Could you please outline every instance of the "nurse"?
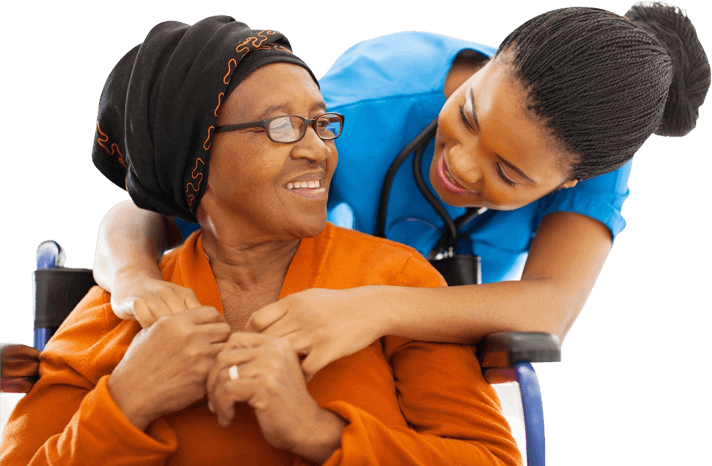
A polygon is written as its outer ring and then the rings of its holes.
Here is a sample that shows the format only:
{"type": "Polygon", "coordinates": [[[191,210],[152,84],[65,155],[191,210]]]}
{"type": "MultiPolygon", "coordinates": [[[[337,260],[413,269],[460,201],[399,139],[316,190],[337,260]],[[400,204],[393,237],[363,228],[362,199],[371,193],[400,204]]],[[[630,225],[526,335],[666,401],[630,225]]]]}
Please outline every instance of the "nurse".
{"type": "MultiPolygon", "coordinates": [[[[333,222],[411,245],[430,258],[443,256],[444,221],[418,189],[412,165],[406,162],[394,175],[384,218],[379,222],[378,206],[386,173],[397,154],[432,122],[437,120],[434,141],[425,146],[420,171],[427,189],[459,225],[454,250],[481,257],[483,284],[434,289],[379,286],[336,291],[312,288],[257,310],[246,329],[287,338],[296,351],[306,355],[301,367],[309,377],[330,362],[357,351],[386,334],[431,341],[472,342],[486,334],[501,331],[544,331],[564,338],[584,304],[603,265],[616,235],[626,226],[620,210],[628,194],[627,181],[633,155],[650,135],[681,136],[692,130],[710,84],[710,66],[690,20],[677,7],[651,3],[635,5],[623,17],[595,8],[569,8],[544,13],[519,27],[496,49],[465,41],[428,33],[400,33],[360,43],[343,53],[320,83],[329,110],[344,114],[349,127],[337,142],[340,161],[329,196],[330,217],[333,222]]],[[[145,328],[163,315],[199,305],[191,291],[162,281],[155,262],[159,252],[180,242],[180,235],[172,221],[125,203],[113,208],[102,222],[95,266],[96,281],[112,293],[112,307],[119,316],[138,320],[145,328]]]]}

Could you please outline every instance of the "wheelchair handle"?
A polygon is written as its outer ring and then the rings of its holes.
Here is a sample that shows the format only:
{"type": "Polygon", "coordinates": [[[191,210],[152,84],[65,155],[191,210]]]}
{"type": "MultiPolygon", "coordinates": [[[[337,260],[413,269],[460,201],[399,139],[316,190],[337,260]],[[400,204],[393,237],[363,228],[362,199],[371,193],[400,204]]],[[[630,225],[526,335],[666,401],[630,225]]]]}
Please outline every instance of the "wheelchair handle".
{"type": "Polygon", "coordinates": [[[56,241],[50,240],[42,242],[38,247],[36,256],[37,260],[37,269],[50,269],[63,267],[66,259],[66,255],[64,250],[56,241]]]}

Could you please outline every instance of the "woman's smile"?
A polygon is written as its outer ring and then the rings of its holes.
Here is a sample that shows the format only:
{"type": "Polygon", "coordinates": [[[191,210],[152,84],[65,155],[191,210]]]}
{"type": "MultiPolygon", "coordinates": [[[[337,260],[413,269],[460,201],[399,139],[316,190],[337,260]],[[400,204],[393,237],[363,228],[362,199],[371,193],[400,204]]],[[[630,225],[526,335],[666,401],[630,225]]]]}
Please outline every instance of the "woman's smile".
{"type": "Polygon", "coordinates": [[[282,186],[291,193],[304,198],[324,201],[328,196],[328,186],[326,182],[326,170],[325,169],[313,170],[296,176],[292,176],[287,183],[282,186]]]}
{"type": "MultiPolygon", "coordinates": [[[[314,126],[310,124],[300,139],[289,143],[273,142],[265,131],[239,131],[218,133],[212,144],[208,188],[200,203],[215,202],[221,210],[222,228],[233,233],[235,242],[247,239],[254,244],[261,237],[273,242],[276,238],[292,240],[296,238],[313,237],[320,233],[326,226],[328,190],[338,158],[333,140],[324,140],[318,135],[314,126]]],[[[256,70],[243,80],[224,102],[218,115],[219,125],[242,119],[258,121],[270,117],[285,115],[300,115],[309,120],[325,113],[325,104],[318,87],[307,70],[299,66],[286,63],[271,63],[256,70]]]]}
{"type": "Polygon", "coordinates": [[[316,179],[306,180],[288,182],[285,187],[290,193],[310,199],[320,200],[326,198],[328,194],[321,177],[316,179]]]}
{"type": "Polygon", "coordinates": [[[437,163],[436,170],[437,179],[444,188],[456,194],[464,195],[465,194],[470,194],[472,192],[460,186],[452,177],[446,163],[444,154],[440,156],[440,157],[437,163]]]}

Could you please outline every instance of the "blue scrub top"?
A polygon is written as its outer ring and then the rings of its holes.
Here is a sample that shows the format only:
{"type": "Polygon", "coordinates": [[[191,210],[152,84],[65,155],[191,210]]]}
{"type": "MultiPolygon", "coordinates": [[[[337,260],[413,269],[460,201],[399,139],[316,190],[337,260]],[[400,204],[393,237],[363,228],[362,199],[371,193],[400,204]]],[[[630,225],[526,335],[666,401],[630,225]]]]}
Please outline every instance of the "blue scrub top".
{"type": "MultiPolygon", "coordinates": [[[[374,235],[381,189],[387,170],[398,153],[437,116],[445,101],[443,90],[445,79],[454,59],[462,50],[470,49],[487,56],[494,55],[494,48],[437,34],[418,32],[403,32],[360,42],[341,55],[320,82],[328,110],[345,114],[344,133],[336,141],[339,160],[329,194],[329,222],[374,235]]],[[[614,238],[626,226],[620,210],[628,194],[627,181],[631,166],[630,162],[617,171],[578,183],[575,187],[556,192],[519,209],[511,211],[487,211],[464,228],[471,241],[473,250],[482,259],[482,281],[486,283],[518,278],[535,232],[543,217],[554,211],[576,212],[598,220],[607,226],[614,238]]],[[[425,256],[435,247],[443,226],[442,220],[422,196],[414,181],[411,156],[400,168],[393,182],[386,223],[386,238],[412,246],[425,256]]],[[[422,164],[423,176],[432,192],[428,172],[433,155],[433,142],[425,151],[422,164]]],[[[456,218],[465,212],[464,208],[445,206],[451,217],[456,218]]]]}

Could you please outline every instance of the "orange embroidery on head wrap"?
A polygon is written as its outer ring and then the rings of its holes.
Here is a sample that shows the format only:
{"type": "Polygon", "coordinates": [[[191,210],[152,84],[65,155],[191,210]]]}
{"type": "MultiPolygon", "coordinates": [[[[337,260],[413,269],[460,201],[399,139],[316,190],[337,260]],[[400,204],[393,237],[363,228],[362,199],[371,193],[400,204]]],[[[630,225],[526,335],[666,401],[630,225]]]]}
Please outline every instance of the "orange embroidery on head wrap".
{"type": "Polygon", "coordinates": [[[200,157],[196,161],[195,167],[191,173],[192,180],[197,180],[197,187],[191,182],[186,185],[186,198],[188,203],[192,208],[195,198],[195,194],[199,192],[200,188],[203,178],[203,172],[206,165],[204,161],[200,157]]]}
{"type": "MultiPolygon", "coordinates": [[[[238,65],[238,60],[242,60],[248,52],[259,50],[277,50],[292,53],[288,48],[274,43],[264,43],[269,40],[269,36],[276,34],[278,32],[271,30],[262,30],[255,36],[249,37],[235,47],[235,51],[242,54],[238,59],[230,58],[227,63],[227,71],[222,79],[223,83],[228,85],[232,79],[231,75],[238,65]]],[[[192,206],[195,196],[199,191],[203,176],[203,168],[198,170],[199,162],[204,167],[205,163],[199,157],[196,161],[196,166],[191,175],[194,180],[198,180],[197,187],[191,182],[186,185],[186,196],[189,206],[192,206]]],[[[207,137],[203,144],[204,151],[210,150],[212,142],[211,138],[215,127],[211,125],[207,131],[207,137]]],[[[220,92],[217,99],[218,103],[214,110],[214,115],[217,119],[219,109],[222,103],[222,98],[226,93],[220,92]]]]}
{"type": "Polygon", "coordinates": [[[230,75],[232,71],[233,67],[237,67],[237,61],[233,58],[231,58],[228,62],[228,70],[227,72],[223,78],[223,83],[228,85],[231,79],[232,78],[228,78],[230,75]]]}
{"type": "Polygon", "coordinates": [[[206,139],[203,144],[203,148],[207,151],[210,149],[211,145],[211,140],[210,142],[211,136],[211,134],[214,129],[214,126],[211,125],[208,129],[208,135],[206,139]]]}
{"type": "Polygon", "coordinates": [[[108,143],[109,139],[109,136],[101,131],[100,127],[97,121],[97,130],[101,137],[97,138],[98,144],[106,150],[109,155],[115,155],[115,152],[117,152],[119,157],[118,161],[124,168],[128,168],[124,158],[120,150],[118,145],[115,143],[111,143],[110,146],[111,149],[107,148],[107,146],[103,143],[108,143]]]}
{"type": "Polygon", "coordinates": [[[219,116],[217,114],[219,108],[221,104],[221,99],[224,94],[223,92],[220,92],[218,96],[218,103],[214,111],[214,115],[215,117],[219,116]]]}

